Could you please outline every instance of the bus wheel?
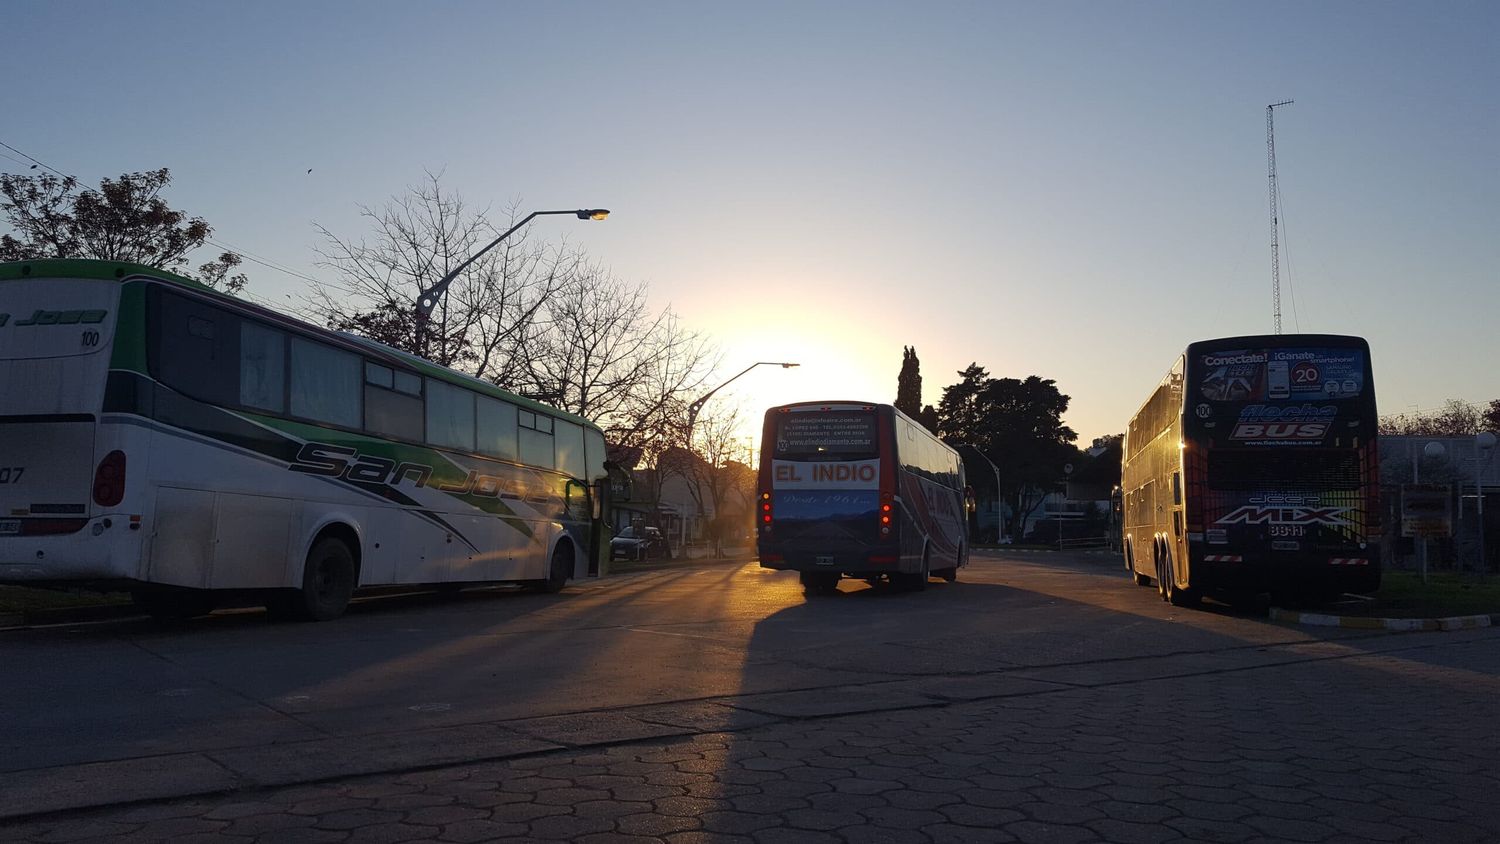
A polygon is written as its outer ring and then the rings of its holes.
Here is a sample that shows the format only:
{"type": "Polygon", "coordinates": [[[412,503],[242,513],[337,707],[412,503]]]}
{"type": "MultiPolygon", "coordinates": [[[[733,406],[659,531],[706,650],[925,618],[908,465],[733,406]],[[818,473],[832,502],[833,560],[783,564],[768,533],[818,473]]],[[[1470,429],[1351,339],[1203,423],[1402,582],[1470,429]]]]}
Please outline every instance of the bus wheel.
{"type": "Polygon", "coordinates": [[[1168,601],[1168,595],[1167,586],[1169,579],[1164,563],[1164,556],[1158,547],[1154,555],[1155,565],[1155,577],[1158,594],[1162,601],[1168,601]]]}
{"type": "Polygon", "coordinates": [[[184,620],[208,614],[215,608],[215,600],[210,592],[192,589],[163,589],[143,588],[131,592],[132,601],[135,606],[155,619],[164,621],[175,620],[184,620]]]}
{"type": "Polygon", "coordinates": [[[930,575],[930,560],[928,552],[924,551],[920,572],[913,574],[900,574],[902,591],[922,591],[926,589],[930,575]]]}
{"type": "Polygon", "coordinates": [[[1152,580],[1151,576],[1139,573],[1135,568],[1135,564],[1132,547],[1127,544],[1124,555],[1126,569],[1134,579],[1135,584],[1142,587],[1146,587],[1151,585],[1152,580]]]}
{"type": "Polygon", "coordinates": [[[345,611],[356,585],[356,568],[352,552],[342,540],[329,536],[318,540],[309,552],[304,568],[303,584],[292,599],[293,617],[303,621],[326,621],[339,617],[345,611]]]}
{"type": "Polygon", "coordinates": [[[1199,606],[1200,598],[1196,590],[1180,588],[1176,585],[1175,572],[1175,564],[1169,552],[1166,556],[1166,572],[1167,578],[1165,587],[1167,599],[1173,606],[1187,608],[1199,606]]]}
{"type": "Polygon", "coordinates": [[[837,572],[801,572],[798,579],[808,593],[829,593],[837,591],[837,587],[842,575],[837,572]]]}
{"type": "Polygon", "coordinates": [[[554,551],[549,570],[549,577],[543,580],[534,581],[530,584],[535,591],[548,594],[559,592],[563,589],[573,570],[573,557],[570,545],[565,542],[559,542],[554,551]]]}

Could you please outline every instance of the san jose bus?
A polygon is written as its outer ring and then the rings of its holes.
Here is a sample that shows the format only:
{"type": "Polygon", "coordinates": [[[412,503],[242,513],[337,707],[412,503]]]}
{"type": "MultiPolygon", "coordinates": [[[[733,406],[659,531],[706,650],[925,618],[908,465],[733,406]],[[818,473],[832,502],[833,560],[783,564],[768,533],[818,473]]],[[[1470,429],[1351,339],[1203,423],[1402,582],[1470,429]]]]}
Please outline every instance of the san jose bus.
{"type": "Polygon", "coordinates": [[[1163,600],[1190,606],[1208,591],[1270,594],[1290,600],[1321,600],[1343,592],[1373,592],[1380,584],[1377,431],[1377,415],[1369,349],[1365,340],[1352,336],[1303,334],[1235,337],[1191,343],[1130,422],[1125,437],[1121,484],[1124,563],[1138,585],[1156,583],[1163,600]]]}
{"type": "Polygon", "coordinates": [[[397,584],[460,585],[510,580],[553,592],[571,578],[598,574],[607,547],[601,542],[607,490],[603,433],[586,420],[499,390],[493,385],[374,342],[308,324],[154,268],[102,261],[42,260],[0,265],[0,583],[128,590],[152,614],[190,617],[226,602],[261,604],[300,618],[320,620],[338,617],[357,588],[397,584]]]}
{"type": "Polygon", "coordinates": [[[758,478],[758,552],[761,567],[799,572],[802,584],[812,591],[833,591],[844,575],[874,581],[884,578],[907,590],[924,590],[932,574],[952,582],[968,561],[967,514],[972,500],[965,483],[963,464],[955,451],[892,405],[838,401],[799,403],[770,408],[765,415],[758,478]]]}

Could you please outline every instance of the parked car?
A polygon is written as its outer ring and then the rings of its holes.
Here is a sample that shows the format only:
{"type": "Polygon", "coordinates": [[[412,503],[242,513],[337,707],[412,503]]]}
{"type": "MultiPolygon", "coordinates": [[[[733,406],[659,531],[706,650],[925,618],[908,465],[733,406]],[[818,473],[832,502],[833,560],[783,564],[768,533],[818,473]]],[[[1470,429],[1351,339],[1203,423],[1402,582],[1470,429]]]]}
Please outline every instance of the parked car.
{"type": "Polygon", "coordinates": [[[610,541],[610,559],[642,560],[652,557],[663,557],[668,555],[668,545],[666,539],[658,528],[650,526],[632,526],[625,528],[610,541]]]}

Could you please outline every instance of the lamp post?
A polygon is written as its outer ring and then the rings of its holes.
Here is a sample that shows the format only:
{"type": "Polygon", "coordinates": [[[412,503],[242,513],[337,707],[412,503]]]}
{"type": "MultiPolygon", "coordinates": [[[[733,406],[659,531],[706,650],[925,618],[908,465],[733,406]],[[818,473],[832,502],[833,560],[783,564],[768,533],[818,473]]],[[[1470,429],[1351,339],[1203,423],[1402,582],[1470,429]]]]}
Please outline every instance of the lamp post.
{"type": "MultiPolygon", "coordinates": [[[[788,362],[770,362],[761,361],[752,364],[689,404],[687,410],[688,417],[685,438],[690,457],[692,453],[692,436],[697,416],[706,402],[716,393],[729,384],[758,366],[765,365],[776,365],[785,368],[799,367],[800,363],[788,362]]],[[[683,529],[683,546],[686,547],[686,525],[684,520],[683,529]]]]}
{"type": "MultiPolygon", "coordinates": [[[[1424,445],[1420,455],[1415,453],[1415,440],[1412,445],[1413,485],[1419,484],[1419,467],[1423,457],[1434,459],[1442,458],[1446,453],[1446,449],[1442,442],[1431,440],[1424,445]]],[[[1413,538],[1417,543],[1418,562],[1422,581],[1425,585],[1428,580],[1428,546],[1427,537],[1424,535],[1413,538]]]]}
{"type": "Polygon", "coordinates": [[[1488,459],[1498,440],[1494,433],[1486,431],[1476,435],[1475,440],[1476,453],[1474,459],[1475,463],[1476,509],[1478,533],[1478,569],[1480,580],[1485,580],[1487,575],[1487,560],[1485,552],[1484,488],[1483,481],[1483,464],[1488,464],[1488,459]]]}
{"type": "Polygon", "coordinates": [[[1000,487],[1000,475],[997,465],[975,446],[968,444],[961,444],[959,449],[976,455],[991,467],[995,477],[996,535],[996,544],[1000,542],[1003,525],[1001,492],[1000,487]]]}
{"type": "Polygon", "coordinates": [[[609,214],[608,209],[590,209],[534,211],[466,259],[437,282],[419,294],[415,312],[417,324],[419,353],[426,353],[423,341],[424,330],[433,310],[455,278],[464,270],[490,250],[538,216],[572,214],[580,220],[604,220],[609,214]]]}
{"type": "Polygon", "coordinates": [[[801,366],[797,362],[770,362],[760,361],[752,364],[708,392],[688,405],[687,442],[689,448],[691,448],[691,438],[696,419],[703,406],[713,395],[726,386],[755,368],[762,365],[775,365],[785,369],[801,366]]]}

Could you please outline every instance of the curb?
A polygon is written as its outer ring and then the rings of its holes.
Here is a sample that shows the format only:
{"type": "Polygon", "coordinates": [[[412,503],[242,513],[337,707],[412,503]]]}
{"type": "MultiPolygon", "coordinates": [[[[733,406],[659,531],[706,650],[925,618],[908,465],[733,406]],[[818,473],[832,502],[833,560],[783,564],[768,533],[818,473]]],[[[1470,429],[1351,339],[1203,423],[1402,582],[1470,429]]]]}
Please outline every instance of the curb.
{"type": "Polygon", "coordinates": [[[1431,631],[1455,631],[1500,626],[1500,614],[1490,614],[1436,618],[1376,618],[1341,616],[1293,611],[1272,607],[1269,613],[1270,620],[1288,622],[1305,625],[1404,632],[1431,631]]]}

